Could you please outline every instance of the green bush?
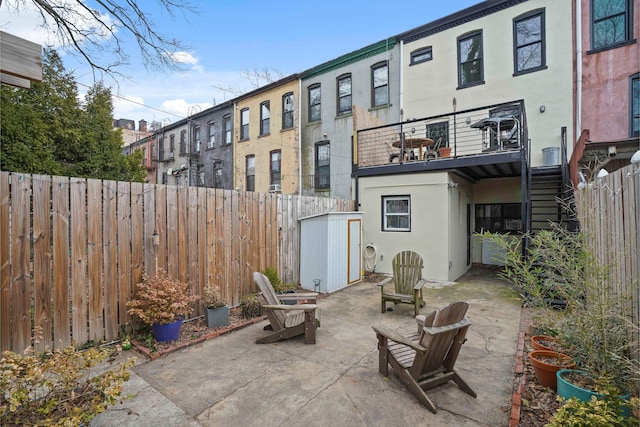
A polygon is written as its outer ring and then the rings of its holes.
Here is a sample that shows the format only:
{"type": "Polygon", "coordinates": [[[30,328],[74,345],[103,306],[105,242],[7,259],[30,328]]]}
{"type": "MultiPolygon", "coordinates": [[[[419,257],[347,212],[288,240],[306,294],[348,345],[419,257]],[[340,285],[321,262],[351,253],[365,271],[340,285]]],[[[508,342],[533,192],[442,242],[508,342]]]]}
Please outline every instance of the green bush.
{"type": "Polygon", "coordinates": [[[108,404],[114,404],[122,391],[122,384],[129,379],[130,374],[128,368],[134,365],[135,359],[130,359],[115,370],[109,370],[98,375],[92,375],[91,369],[111,356],[112,350],[95,347],[80,351],[71,346],[63,349],[36,354],[29,348],[23,355],[8,351],[4,352],[0,361],[0,425],[76,426],[82,424],[88,425],[91,419],[103,411],[108,404]]]}
{"type": "Polygon", "coordinates": [[[277,270],[273,267],[266,267],[262,272],[269,280],[272,286],[276,292],[278,292],[282,291],[281,286],[282,288],[282,283],[277,270]]]}
{"type": "Polygon", "coordinates": [[[604,426],[615,427],[627,427],[638,426],[639,420],[632,416],[626,417],[622,415],[623,405],[640,405],[640,399],[635,398],[630,401],[610,396],[605,394],[605,398],[597,399],[594,395],[589,402],[580,401],[576,398],[572,398],[566,401],[556,412],[547,427],[600,427],[604,426]]]}

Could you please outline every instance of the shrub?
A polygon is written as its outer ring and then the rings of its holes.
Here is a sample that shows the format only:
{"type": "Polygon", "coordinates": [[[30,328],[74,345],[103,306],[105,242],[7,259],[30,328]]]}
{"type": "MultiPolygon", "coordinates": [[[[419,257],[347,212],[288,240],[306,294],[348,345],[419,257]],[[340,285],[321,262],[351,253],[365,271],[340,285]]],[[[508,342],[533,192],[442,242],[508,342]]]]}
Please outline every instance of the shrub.
{"type": "Polygon", "coordinates": [[[277,270],[273,267],[266,267],[262,272],[269,280],[272,286],[276,292],[278,292],[282,291],[281,287],[282,283],[277,270]]]}
{"type": "Polygon", "coordinates": [[[111,356],[112,351],[107,349],[91,348],[81,351],[70,346],[60,350],[48,351],[36,355],[30,347],[23,355],[8,351],[4,352],[0,361],[0,425],[46,425],[61,426],[88,424],[90,420],[103,411],[108,404],[114,404],[122,391],[122,384],[129,379],[130,374],[128,370],[134,363],[136,359],[130,359],[115,370],[109,370],[99,375],[91,376],[91,369],[111,356]]]}
{"type": "Polygon", "coordinates": [[[206,307],[211,309],[223,307],[223,306],[227,305],[226,300],[222,296],[221,288],[217,285],[209,284],[205,286],[201,300],[206,307]]]}
{"type": "Polygon", "coordinates": [[[191,304],[195,302],[197,297],[190,295],[188,284],[174,279],[169,276],[166,271],[159,269],[153,277],[143,272],[143,282],[136,285],[137,289],[136,298],[127,302],[128,312],[139,319],[144,323],[149,325],[156,324],[168,324],[176,321],[179,317],[188,315],[192,310],[191,304]]]}
{"type": "Polygon", "coordinates": [[[257,295],[253,294],[248,294],[243,297],[240,304],[241,308],[242,316],[247,319],[263,316],[263,309],[261,305],[258,300],[257,295]]]}
{"type": "Polygon", "coordinates": [[[623,414],[623,405],[640,405],[640,399],[635,398],[630,401],[611,396],[605,393],[605,397],[601,399],[597,399],[594,395],[588,402],[581,401],[574,397],[568,400],[557,410],[547,427],[599,427],[603,426],[616,427],[627,427],[638,426],[638,419],[631,416],[625,417],[623,414]]]}

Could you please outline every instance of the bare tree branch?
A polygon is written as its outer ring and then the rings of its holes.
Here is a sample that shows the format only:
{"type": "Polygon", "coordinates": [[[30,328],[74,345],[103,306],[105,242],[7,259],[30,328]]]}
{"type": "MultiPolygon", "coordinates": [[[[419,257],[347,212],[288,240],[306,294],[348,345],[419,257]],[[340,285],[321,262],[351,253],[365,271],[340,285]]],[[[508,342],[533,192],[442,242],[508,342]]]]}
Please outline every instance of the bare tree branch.
{"type": "Polygon", "coordinates": [[[159,7],[143,10],[135,0],[94,0],[92,8],[83,0],[0,0],[0,5],[7,4],[19,15],[29,1],[37,8],[41,18],[41,26],[51,32],[57,39],[65,52],[79,55],[92,68],[94,73],[123,76],[116,68],[129,63],[131,54],[139,57],[147,69],[166,70],[181,70],[185,66],[175,59],[176,53],[187,51],[187,47],[178,40],[165,36],[157,31],[150,12],[157,13],[158,9],[174,18],[177,13],[197,13],[187,0],[156,0],[159,7]],[[127,51],[125,44],[128,39],[133,39],[139,48],[136,54],[127,51]]]}

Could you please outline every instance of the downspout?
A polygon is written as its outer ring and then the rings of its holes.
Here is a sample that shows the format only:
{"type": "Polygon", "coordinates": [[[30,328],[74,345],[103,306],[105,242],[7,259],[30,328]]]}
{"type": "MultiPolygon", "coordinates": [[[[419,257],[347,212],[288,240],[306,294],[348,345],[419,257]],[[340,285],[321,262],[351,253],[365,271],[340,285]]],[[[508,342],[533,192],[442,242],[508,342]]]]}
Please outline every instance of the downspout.
{"type": "Polygon", "coordinates": [[[576,26],[575,32],[576,42],[576,124],[576,128],[574,138],[582,133],[581,122],[582,98],[582,77],[583,73],[582,68],[582,53],[583,49],[582,47],[581,0],[575,0],[576,8],[576,20],[575,18],[576,26]]]}
{"type": "Polygon", "coordinates": [[[302,157],[301,153],[302,147],[302,117],[301,113],[302,109],[302,88],[301,77],[298,80],[298,92],[299,96],[298,109],[298,136],[297,134],[298,150],[298,195],[302,196],[302,157]]]}
{"type": "Polygon", "coordinates": [[[403,52],[404,44],[403,40],[400,40],[399,53],[399,81],[400,79],[399,88],[399,96],[400,114],[401,122],[403,119],[403,89],[404,85],[403,84],[404,80],[403,75],[403,69],[404,65],[403,52]]]}

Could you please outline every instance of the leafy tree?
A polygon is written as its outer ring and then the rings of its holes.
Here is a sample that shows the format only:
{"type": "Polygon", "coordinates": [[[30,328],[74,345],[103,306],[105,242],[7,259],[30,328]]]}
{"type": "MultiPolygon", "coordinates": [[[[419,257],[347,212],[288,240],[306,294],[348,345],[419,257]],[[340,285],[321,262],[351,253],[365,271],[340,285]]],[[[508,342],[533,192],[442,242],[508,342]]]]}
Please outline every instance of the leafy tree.
{"type": "Polygon", "coordinates": [[[66,71],[57,52],[52,49],[45,49],[43,57],[43,81],[32,85],[31,89],[17,89],[3,86],[0,108],[2,116],[0,139],[2,145],[0,151],[0,167],[4,170],[32,173],[86,177],[120,180],[142,181],[146,175],[141,163],[141,154],[126,157],[122,152],[122,137],[120,131],[113,131],[112,120],[113,105],[110,90],[97,82],[87,93],[85,106],[79,104],[76,80],[72,74],[66,71]]]}
{"type": "Polygon", "coordinates": [[[148,7],[141,6],[139,2],[128,0],[97,0],[88,5],[85,0],[0,0],[0,4],[17,13],[26,10],[28,2],[40,12],[41,25],[57,37],[64,51],[77,54],[97,72],[109,74],[118,74],[117,67],[128,63],[130,49],[125,47],[127,37],[133,38],[137,44],[138,50],[135,56],[141,58],[146,67],[161,70],[169,68],[178,69],[181,65],[176,59],[176,54],[187,49],[178,40],[164,36],[155,28],[152,17],[164,12],[173,17],[179,12],[195,12],[186,0],[156,0],[157,6],[146,2],[148,7]]]}

